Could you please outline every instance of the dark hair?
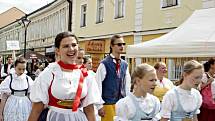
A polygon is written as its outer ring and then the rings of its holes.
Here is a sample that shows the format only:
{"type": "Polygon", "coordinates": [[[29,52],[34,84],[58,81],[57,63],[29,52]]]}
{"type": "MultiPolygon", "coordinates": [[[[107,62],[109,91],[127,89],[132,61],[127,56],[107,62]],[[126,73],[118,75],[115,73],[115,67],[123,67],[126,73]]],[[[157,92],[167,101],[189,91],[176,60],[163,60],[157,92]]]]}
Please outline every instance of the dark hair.
{"type": "Polygon", "coordinates": [[[115,40],[116,40],[120,38],[122,38],[122,36],[120,35],[114,35],[109,39],[111,40],[110,43],[110,53],[112,53],[112,50],[111,45],[114,45],[115,43],[114,44],[115,40]]]}
{"type": "Polygon", "coordinates": [[[8,60],[9,58],[13,58],[12,57],[10,54],[9,57],[8,55],[6,59],[8,60]]]}
{"type": "MultiPolygon", "coordinates": [[[[185,61],[183,68],[183,72],[181,73],[185,73],[189,74],[193,72],[193,70],[198,69],[202,69],[203,68],[202,64],[201,64],[195,60],[191,60],[186,62],[185,61]]],[[[182,74],[182,78],[177,82],[177,85],[180,85],[183,81],[184,79],[182,74]]]]}
{"type": "Polygon", "coordinates": [[[204,68],[204,71],[207,72],[210,70],[211,66],[211,65],[215,64],[215,59],[214,58],[210,58],[208,61],[203,64],[204,68]]]}
{"type": "Polygon", "coordinates": [[[55,38],[55,47],[58,48],[60,47],[60,42],[61,44],[62,39],[69,37],[74,37],[76,40],[78,44],[78,39],[75,35],[70,32],[61,32],[63,33],[59,33],[55,38]]]}
{"type": "Polygon", "coordinates": [[[84,60],[83,63],[84,64],[86,64],[87,63],[89,59],[92,59],[90,57],[86,56],[82,59],[84,60]]]}
{"type": "Polygon", "coordinates": [[[27,62],[26,61],[25,58],[21,57],[20,57],[16,59],[15,64],[15,68],[19,63],[23,64],[27,62]]]}

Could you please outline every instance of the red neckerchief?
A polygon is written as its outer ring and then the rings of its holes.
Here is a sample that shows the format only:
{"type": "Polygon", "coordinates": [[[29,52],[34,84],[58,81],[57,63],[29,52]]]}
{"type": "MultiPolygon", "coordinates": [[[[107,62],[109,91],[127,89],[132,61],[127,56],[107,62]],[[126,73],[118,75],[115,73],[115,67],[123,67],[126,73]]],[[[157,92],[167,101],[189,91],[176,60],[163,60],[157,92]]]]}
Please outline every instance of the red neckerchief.
{"type": "Polygon", "coordinates": [[[60,61],[57,62],[60,66],[61,67],[65,69],[73,70],[74,69],[78,69],[78,65],[74,64],[65,64],[64,62],[60,61]]]}
{"type": "Polygon", "coordinates": [[[122,60],[115,58],[114,58],[116,61],[116,71],[118,76],[120,76],[120,61],[122,60]]]}

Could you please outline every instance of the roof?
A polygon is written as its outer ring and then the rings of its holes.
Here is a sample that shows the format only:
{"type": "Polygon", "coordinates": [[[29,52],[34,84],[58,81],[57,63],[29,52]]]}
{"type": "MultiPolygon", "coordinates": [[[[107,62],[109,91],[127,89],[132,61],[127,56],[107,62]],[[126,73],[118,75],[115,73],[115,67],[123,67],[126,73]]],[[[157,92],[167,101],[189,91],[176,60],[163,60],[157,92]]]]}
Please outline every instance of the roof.
{"type": "Polygon", "coordinates": [[[0,14],[0,28],[1,28],[17,20],[18,19],[19,19],[25,15],[25,13],[19,9],[15,7],[13,7],[4,12],[0,14]]]}

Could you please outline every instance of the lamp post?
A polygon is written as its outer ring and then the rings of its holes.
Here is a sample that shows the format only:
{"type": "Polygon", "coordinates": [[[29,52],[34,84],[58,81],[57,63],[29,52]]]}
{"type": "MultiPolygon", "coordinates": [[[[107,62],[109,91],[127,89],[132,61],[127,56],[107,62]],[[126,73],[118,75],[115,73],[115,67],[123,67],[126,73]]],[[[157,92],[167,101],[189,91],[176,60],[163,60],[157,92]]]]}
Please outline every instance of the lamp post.
{"type": "Polygon", "coordinates": [[[26,47],[27,33],[27,28],[30,22],[31,22],[27,17],[27,16],[26,14],[23,18],[22,16],[22,20],[21,18],[22,23],[24,26],[25,31],[24,36],[25,37],[24,40],[24,58],[26,58],[26,47]]]}
{"type": "Polygon", "coordinates": [[[69,4],[69,10],[68,23],[68,31],[72,31],[71,28],[72,24],[71,20],[72,22],[72,4],[73,0],[67,0],[67,1],[69,4]]]}

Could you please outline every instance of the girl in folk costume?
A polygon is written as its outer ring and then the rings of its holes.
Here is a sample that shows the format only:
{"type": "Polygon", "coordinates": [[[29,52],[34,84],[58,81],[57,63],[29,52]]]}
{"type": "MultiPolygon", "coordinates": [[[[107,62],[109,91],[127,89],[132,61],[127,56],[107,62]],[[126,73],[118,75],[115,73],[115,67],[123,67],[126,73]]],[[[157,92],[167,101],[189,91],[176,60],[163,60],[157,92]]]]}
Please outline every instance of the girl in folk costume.
{"type": "MultiPolygon", "coordinates": [[[[84,68],[87,70],[88,74],[94,77],[97,75],[95,73],[92,69],[92,59],[90,57],[86,56],[82,59],[84,60],[83,63],[84,68]]],[[[95,111],[96,121],[101,121],[101,118],[98,114],[98,108],[96,107],[100,107],[98,106],[104,103],[101,97],[101,101],[100,104],[95,105],[95,109],[94,107],[95,111]]]]}
{"type": "Polygon", "coordinates": [[[28,96],[30,89],[31,84],[32,86],[33,81],[30,77],[25,74],[24,72],[26,69],[26,61],[24,58],[20,57],[15,62],[15,72],[6,77],[4,81],[1,83],[0,88],[0,92],[2,95],[1,106],[0,110],[0,114],[1,120],[8,121],[25,121],[27,120],[31,110],[31,102],[28,97],[28,96]]]}
{"type": "Polygon", "coordinates": [[[162,102],[162,106],[161,111],[160,113],[162,118],[161,121],[169,121],[167,120],[174,121],[198,121],[197,116],[200,112],[200,110],[199,109],[202,103],[202,99],[201,95],[197,89],[196,89],[201,81],[203,74],[203,69],[202,65],[198,62],[194,60],[192,60],[184,63],[182,78],[181,80],[181,84],[178,86],[168,91],[165,95],[162,102]]]}
{"type": "Polygon", "coordinates": [[[129,95],[124,98],[119,100],[116,104],[116,112],[115,121],[142,121],[140,120],[149,121],[158,121],[160,118],[159,112],[160,110],[160,103],[159,99],[151,94],[149,93],[152,93],[156,85],[155,83],[157,79],[156,73],[155,69],[151,66],[147,64],[140,64],[135,68],[133,73],[132,74],[131,78],[134,89],[133,93],[129,93],[129,95]]]}
{"type": "Polygon", "coordinates": [[[35,81],[34,85],[32,87],[32,91],[30,97],[33,103],[32,110],[31,114],[28,121],[37,121],[41,112],[43,111],[44,105],[48,105],[48,112],[45,120],[48,121],[95,121],[94,108],[93,104],[99,102],[101,97],[98,88],[95,78],[80,70],[75,62],[77,57],[78,47],[78,42],[77,37],[69,32],[62,32],[57,35],[55,39],[55,45],[57,54],[59,57],[59,61],[51,64],[46,68],[44,70],[35,81]]]}
{"type": "Polygon", "coordinates": [[[174,85],[169,79],[165,78],[165,76],[167,72],[166,64],[162,62],[159,62],[155,64],[154,67],[156,70],[156,72],[158,79],[156,82],[156,86],[154,91],[153,94],[158,97],[161,102],[163,98],[163,97],[167,91],[173,88],[174,86],[174,85]]]}
{"type": "Polygon", "coordinates": [[[200,110],[200,114],[198,116],[198,120],[201,121],[215,121],[215,101],[213,100],[213,96],[212,96],[214,88],[212,88],[212,84],[214,83],[215,64],[215,59],[211,58],[205,64],[204,62],[204,67],[205,73],[203,75],[202,82],[200,87],[200,91],[203,98],[203,102],[201,107],[200,110]]]}
{"type": "Polygon", "coordinates": [[[84,68],[88,69],[87,70],[88,74],[90,74],[95,77],[96,75],[96,74],[92,69],[92,59],[91,58],[86,56],[86,57],[83,58],[84,62],[83,60],[84,68]]]}

